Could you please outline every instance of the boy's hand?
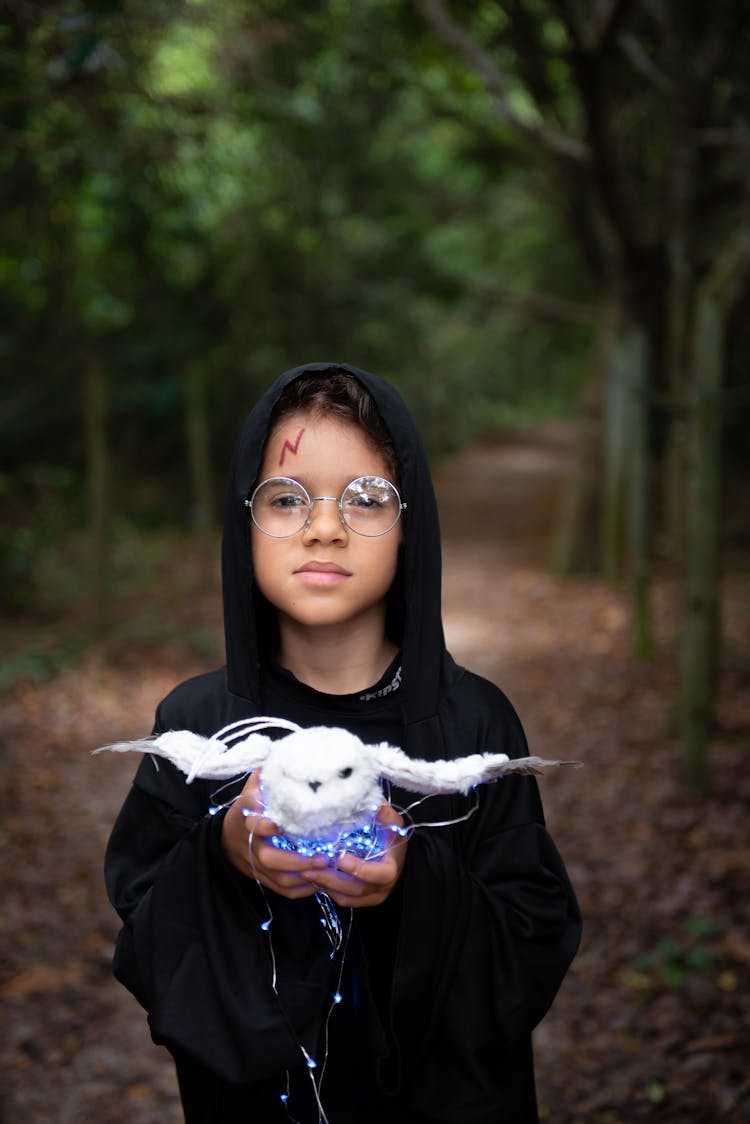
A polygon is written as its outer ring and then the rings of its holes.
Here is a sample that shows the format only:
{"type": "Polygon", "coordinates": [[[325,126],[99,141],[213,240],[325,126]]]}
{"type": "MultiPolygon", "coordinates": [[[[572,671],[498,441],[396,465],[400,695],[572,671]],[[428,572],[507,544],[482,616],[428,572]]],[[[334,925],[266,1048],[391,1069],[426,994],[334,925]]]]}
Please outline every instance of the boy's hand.
{"type": "MultiPolygon", "coordinates": [[[[407,840],[396,832],[387,832],[391,837],[383,853],[376,858],[360,859],[353,855],[345,853],[340,857],[336,868],[308,869],[301,873],[302,878],[313,885],[316,890],[323,890],[338,906],[358,908],[380,905],[389,897],[401,877],[406,859],[407,840]]],[[[389,804],[383,804],[375,817],[382,824],[387,826],[404,827],[404,820],[389,804]]]]}
{"type": "MultiPolygon", "coordinates": [[[[263,886],[291,900],[311,896],[322,889],[335,903],[344,907],[363,907],[381,904],[390,894],[401,876],[406,856],[406,841],[395,832],[385,851],[377,859],[363,860],[349,854],[341,855],[336,869],[329,868],[323,856],[306,857],[276,848],[267,841],[270,836],[281,833],[279,827],[263,816],[259,787],[261,779],[256,771],[247,781],[240,795],[226,813],[222,827],[222,846],[229,860],[244,874],[260,881],[263,886]],[[252,815],[243,815],[243,808],[251,811],[252,815]]],[[[376,817],[384,825],[403,826],[403,820],[390,805],[383,804],[376,817]]]]}
{"type": "Polygon", "coordinates": [[[321,856],[306,857],[278,849],[266,841],[270,836],[282,833],[278,826],[263,816],[259,771],[250,776],[241,793],[226,813],[222,827],[222,846],[229,860],[244,874],[259,881],[262,885],[287,898],[294,899],[312,896],[318,888],[301,876],[301,871],[316,871],[325,866],[327,861],[321,856]],[[252,814],[244,815],[242,809],[249,809],[252,814]]]}

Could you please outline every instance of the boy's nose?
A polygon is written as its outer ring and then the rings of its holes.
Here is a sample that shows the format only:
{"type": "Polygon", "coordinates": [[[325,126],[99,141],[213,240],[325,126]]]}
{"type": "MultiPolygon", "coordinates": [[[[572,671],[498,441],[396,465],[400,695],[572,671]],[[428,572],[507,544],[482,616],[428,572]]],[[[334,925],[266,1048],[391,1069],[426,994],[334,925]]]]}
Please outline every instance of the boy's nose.
{"type": "Polygon", "coordinates": [[[346,528],[341,518],[338,506],[338,501],[334,498],[323,497],[314,499],[309,520],[304,530],[304,537],[328,541],[334,541],[346,535],[346,528]]]}
{"type": "Polygon", "coordinates": [[[317,792],[317,791],[320,786],[322,782],[316,780],[314,781],[308,781],[309,786],[313,792],[313,793],[317,792]]]}

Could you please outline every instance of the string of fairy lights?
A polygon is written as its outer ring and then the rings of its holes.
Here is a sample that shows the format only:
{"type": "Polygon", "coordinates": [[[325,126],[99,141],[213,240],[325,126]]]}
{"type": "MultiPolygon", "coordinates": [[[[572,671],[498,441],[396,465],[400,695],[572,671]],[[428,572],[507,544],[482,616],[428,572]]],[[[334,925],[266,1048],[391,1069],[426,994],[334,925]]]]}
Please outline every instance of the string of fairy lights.
{"type": "MultiPolygon", "coordinates": [[[[321,926],[330,944],[330,960],[338,962],[336,981],[324,1020],[320,1046],[320,1061],[305,1047],[287,1014],[278,989],[277,964],[273,941],[273,911],[269,897],[258,875],[253,849],[254,826],[251,822],[248,833],[248,854],[254,877],[265,905],[265,915],[259,927],[266,936],[271,970],[270,985],[290,1033],[299,1051],[309,1078],[318,1114],[317,1124],[331,1124],[322,1103],[322,1088],[329,1056],[329,1029],[333,1013],[344,1000],[342,985],[350,935],[355,911],[349,906],[343,925],[334,902],[324,891],[316,891],[314,898],[320,910],[321,926]]],[[[390,847],[403,845],[417,828],[436,828],[454,825],[468,820],[479,808],[479,794],[474,786],[471,791],[472,803],[464,815],[453,819],[427,822],[414,820],[414,813],[430,796],[426,794],[404,808],[395,807],[404,824],[380,824],[373,816],[361,824],[332,829],[323,836],[299,836],[277,834],[263,838],[275,848],[307,857],[323,855],[329,866],[335,866],[342,854],[349,853],[364,861],[375,861],[390,847]]],[[[249,719],[233,723],[213,736],[228,745],[243,738],[258,728],[258,720],[249,719]]],[[[212,793],[208,814],[214,815],[234,804],[238,795],[222,802],[220,798],[227,788],[244,781],[249,774],[226,783],[212,793]]],[[[293,1114],[291,1072],[284,1072],[279,1098],[286,1111],[289,1124],[301,1124],[293,1114]]],[[[250,821],[262,818],[263,812],[243,806],[242,815],[250,821]]],[[[385,782],[384,800],[391,804],[390,784],[385,782]]]]}

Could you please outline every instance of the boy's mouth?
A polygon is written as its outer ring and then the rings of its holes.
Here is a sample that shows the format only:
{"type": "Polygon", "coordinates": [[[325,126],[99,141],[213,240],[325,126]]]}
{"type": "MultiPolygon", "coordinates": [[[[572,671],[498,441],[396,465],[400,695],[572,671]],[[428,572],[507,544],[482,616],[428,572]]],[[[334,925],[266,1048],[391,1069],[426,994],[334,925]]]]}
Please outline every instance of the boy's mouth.
{"type": "Polygon", "coordinates": [[[311,561],[295,570],[295,574],[299,576],[308,584],[321,585],[330,585],[335,584],[351,576],[351,572],[333,562],[311,561]]]}

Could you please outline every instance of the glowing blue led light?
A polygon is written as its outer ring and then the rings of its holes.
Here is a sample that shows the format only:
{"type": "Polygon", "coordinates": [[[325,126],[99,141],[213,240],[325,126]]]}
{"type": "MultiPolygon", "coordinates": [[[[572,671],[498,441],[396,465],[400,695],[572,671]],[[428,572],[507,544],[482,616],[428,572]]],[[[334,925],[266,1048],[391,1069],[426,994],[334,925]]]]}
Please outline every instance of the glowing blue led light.
{"type": "Polygon", "coordinates": [[[252,809],[244,805],[241,809],[242,816],[246,818],[254,814],[252,809]]]}
{"type": "Polygon", "coordinates": [[[317,1063],[311,1056],[307,1056],[306,1060],[306,1064],[309,1069],[317,1068],[317,1063]]]}
{"type": "Polygon", "coordinates": [[[280,1099],[284,1104],[285,1102],[285,1105],[289,1098],[289,1094],[285,1093],[281,1093],[283,1094],[280,1094],[280,1099]]]}
{"type": "Polygon", "coordinates": [[[210,816],[214,816],[220,811],[219,807],[215,805],[211,805],[208,809],[208,813],[210,816]]]}
{"type": "Polygon", "coordinates": [[[337,991],[333,996],[333,1003],[337,1004],[341,1003],[343,999],[343,995],[337,991]]]}
{"type": "MultiPolygon", "coordinates": [[[[275,848],[309,857],[324,855],[329,865],[334,865],[337,859],[345,853],[353,854],[356,858],[363,859],[377,858],[384,850],[384,826],[367,823],[358,827],[346,829],[342,828],[334,829],[334,833],[321,837],[311,837],[276,835],[270,837],[269,841],[275,848]]],[[[399,830],[390,825],[393,830],[399,830]]]]}
{"type": "Polygon", "coordinates": [[[261,923],[260,928],[264,931],[269,931],[271,923],[271,919],[268,919],[261,923]]]}

